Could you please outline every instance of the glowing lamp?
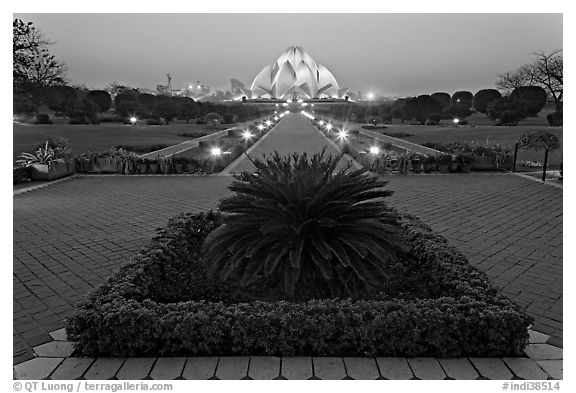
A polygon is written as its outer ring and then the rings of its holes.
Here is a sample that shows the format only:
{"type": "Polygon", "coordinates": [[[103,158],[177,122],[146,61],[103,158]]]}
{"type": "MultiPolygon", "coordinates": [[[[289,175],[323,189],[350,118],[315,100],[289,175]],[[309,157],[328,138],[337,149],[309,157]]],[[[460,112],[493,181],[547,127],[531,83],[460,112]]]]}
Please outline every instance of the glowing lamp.
{"type": "Polygon", "coordinates": [[[375,155],[379,154],[380,150],[378,146],[371,146],[369,150],[371,154],[375,155]]]}
{"type": "Polygon", "coordinates": [[[338,132],[338,138],[342,141],[346,140],[348,136],[348,135],[347,131],[343,130],[342,130],[338,132]]]}
{"type": "Polygon", "coordinates": [[[213,147],[211,150],[212,157],[213,156],[220,156],[222,153],[220,148],[218,147],[213,147]]]}
{"type": "Polygon", "coordinates": [[[137,122],[137,118],[135,117],[131,117],[130,120],[131,123],[133,124],[137,122]]]}
{"type": "Polygon", "coordinates": [[[326,128],[329,132],[331,130],[333,126],[331,124],[327,124],[326,127],[326,128]]]}
{"type": "Polygon", "coordinates": [[[261,131],[265,128],[261,123],[257,128],[261,131]]]}
{"type": "Polygon", "coordinates": [[[248,140],[253,136],[251,132],[247,130],[245,131],[244,131],[242,135],[244,139],[248,140]]]}
{"type": "Polygon", "coordinates": [[[268,126],[271,126],[272,124],[273,123],[269,120],[268,120],[264,123],[268,126]]]}
{"type": "Polygon", "coordinates": [[[276,116],[274,117],[275,121],[278,121],[280,119],[278,118],[280,117],[276,116]]]}
{"type": "Polygon", "coordinates": [[[458,125],[459,121],[459,120],[460,119],[456,118],[454,119],[453,120],[454,124],[458,125]]]}
{"type": "Polygon", "coordinates": [[[324,124],[323,120],[320,120],[319,123],[320,125],[324,125],[324,124]]]}

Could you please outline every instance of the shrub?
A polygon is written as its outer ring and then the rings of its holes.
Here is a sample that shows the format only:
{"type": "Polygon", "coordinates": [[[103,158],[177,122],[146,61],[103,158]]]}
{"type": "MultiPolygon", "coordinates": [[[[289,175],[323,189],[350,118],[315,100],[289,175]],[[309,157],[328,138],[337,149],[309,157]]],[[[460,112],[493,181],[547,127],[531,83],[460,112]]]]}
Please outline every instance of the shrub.
{"type": "Polygon", "coordinates": [[[36,115],[36,119],[35,124],[53,124],[48,114],[41,113],[36,115]]]}
{"type": "Polygon", "coordinates": [[[425,123],[427,125],[439,125],[441,119],[441,115],[438,113],[431,113],[433,114],[429,114],[428,118],[425,123]]]}
{"type": "Polygon", "coordinates": [[[490,102],[487,107],[487,113],[489,117],[493,120],[497,120],[501,118],[502,113],[505,111],[511,111],[515,112],[518,119],[519,120],[526,118],[527,114],[526,108],[522,102],[512,97],[507,96],[500,98],[496,99],[490,102]]]}
{"type": "Polygon", "coordinates": [[[509,110],[505,110],[500,114],[500,118],[498,120],[497,125],[512,126],[517,125],[517,124],[520,119],[517,111],[509,110]]]}
{"type": "Polygon", "coordinates": [[[205,117],[200,117],[196,120],[196,124],[201,125],[206,124],[206,120],[205,117]]]}
{"type": "Polygon", "coordinates": [[[547,115],[547,120],[550,126],[562,126],[563,124],[563,112],[554,112],[547,115]]]}
{"type": "Polygon", "coordinates": [[[179,110],[178,106],[169,100],[165,100],[158,103],[153,112],[156,115],[163,118],[167,125],[178,115],[179,110]]]}
{"type": "Polygon", "coordinates": [[[520,136],[517,142],[520,148],[530,150],[541,150],[545,149],[552,150],[556,150],[560,148],[560,142],[558,138],[553,134],[548,132],[542,131],[539,131],[531,133],[526,133],[520,136]]]}
{"type": "Polygon", "coordinates": [[[28,166],[23,166],[19,167],[13,168],[13,185],[14,185],[30,181],[30,167],[28,166]]]}
{"type": "Polygon", "coordinates": [[[276,152],[265,161],[255,160],[256,175],[246,172],[234,176],[238,180],[230,187],[236,194],[219,202],[219,210],[232,214],[225,217],[223,225],[209,235],[204,246],[205,258],[211,276],[234,282],[247,291],[254,292],[263,287],[278,289],[280,298],[295,298],[321,296],[349,296],[380,289],[388,274],[387,265],[396,251],[403,248],[394,219],[389,215],[386,205],[379,199],[392,194],[382,187],[387,183],[368,176],[366,169],[349,171],[349,167],[334,173],[340,157],[325,157],[324,151],[309,158],[306,154],[283,157],[276,152]]]}
{"type": "Polygon", "coordinates": [[[229,112],[227,112],[222,116],[223,122],[223,123],[228,124],[232,124],[234,120],[234,114],[229,112]]]}
{"type": "Polygon", "coordinates": [[[146,122],[147,125],[162,125],[164,124],[161,120],[157,119],[149,118],[151,119],[147,119],[146,122]]]}
{"type": "Polygon", "coordinates": [[[206,124],[214,125],[215,126],[222,122],[222,118],[221,118],[220,114],[212,112],[213,113],[209,113],[204,116],[204,121],[205,119],[206,124]]]}
{"type": "Polygon", "coordinates": [[[353,300],[327,299],[300,303],[280,302],[247,302],[240,296],[234,296],[224,284],[207,278],[204,266],[198,259],[200,247],[207,235],[222,223],[221,215],[209,213],[196,215],[186,214],[171,219],[166,227],[160,230],[150,245],[79,303],[75,312],[67,321],[66,329],[79,354],[85,356],[157,356],[162,355],[193,356],[197,355],[352,356],[435,356],[440,357],[493,356],[520,356],[528,340],[528,327],[533,320],[516,305],[504,297],[482,272],[469,264],[464,256],[423,223],[411,216],[397,216],[403,230],[403,238],[412,245],[410,258],[399,259],[393,267],[397,276],[387,286],[394,289],[395,298],[382,295],[374,299],[353,300]]]}
{"type": "Polygon", "coordinates": [[[207,133],[203,132],[191,132],[187,133],[182,133],[177,135],[179,136],[193,138],[200,138],[200,137],[208,135],[207,133]]]}

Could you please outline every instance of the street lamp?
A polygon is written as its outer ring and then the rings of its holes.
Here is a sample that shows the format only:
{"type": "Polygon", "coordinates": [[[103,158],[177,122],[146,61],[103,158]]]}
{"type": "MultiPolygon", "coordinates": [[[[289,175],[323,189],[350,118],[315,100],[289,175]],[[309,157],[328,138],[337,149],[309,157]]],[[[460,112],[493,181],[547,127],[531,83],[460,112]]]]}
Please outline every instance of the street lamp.
{"type": "Polygon", "coordinates": [[[342,130],[338,132],[338,139],[343,142],[344,141],[347,139],[348,135],[347,131],[343,130],[342,130]]]}
{"type": "Polygon", "coordinates": [[[460,119],[456,118],[454,119],[453,120],[454,124],[457,125],[459,124],[459,120],[460,119]]]}
{"type": "Polygon", "coordinates": [[[326,127],[326,128],[329,132],[332,128],[332,124],[327,124],[326,127]]]}
{"type": "Polygon", "coordinates": [[[261,131],[265,128],[262,124],[261,124],[256,127],[261,131]]]}
{"type": "Polygon", "coordinates": [[[272,125],[272,122],[269,120],[268,119],[265,123],[268,127],[272,125]]]}
{"type": "Polygon", "coordinates": [[[242,135],[245,140],[247,141],[253,136],[251,132],[249,130],[245,130],[247,131],[244,131],[242,135]]]}
{"type": "Polygon", "coordinates": [[[380,151],[379,147],[377,146],[371,146],[369,150],[371,154],[376,155],[378,155],[380,151]]]}

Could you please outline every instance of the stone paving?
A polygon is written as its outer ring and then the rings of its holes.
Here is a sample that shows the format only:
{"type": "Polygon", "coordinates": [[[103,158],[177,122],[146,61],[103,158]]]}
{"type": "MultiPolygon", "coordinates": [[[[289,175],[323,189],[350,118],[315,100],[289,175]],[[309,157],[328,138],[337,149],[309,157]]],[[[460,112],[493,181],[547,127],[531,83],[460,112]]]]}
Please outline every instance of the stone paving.
{"type": "MultiPolygon", "coordinates": [[[[545,344],[531,342],[527,351],[528,358],[407,358],[379,357],[375,358],[337,357],[284,357],[262,356],[210,357],[118,358],[90,358],[70,357],[72,351],[64,352],[59,348],[70,348],[70,343],[63,341],[55,341],[33,349],[39,356],[14,366],[15,379],[88,380],[173,380],[177,379],[194,380],[241,380],[245,379],[260,380],[306,380],[310,379],[333,380],[353,379],[358,380],[375,380],[379,379],[396,380],[467,380],[490,379],[508,380],[515,379],[536,380],[563,379],[562,349],[545,344]],[[547,347],[543,351],[536,346],[547,347]]],[[[62,329],[51,334],[58,339],[64,336],[62,329]]],[[[540,335],[531,335],[531,340],[539,341],[540,335]]]]}
{"type": "MultiPolygon", "coordinates": [[[[314,129],[304,117],[297,114],[288,114],[267,134],[260,140],[252,151],[248,153],[252,158],[262,158],[263,155],[271,153],[275,151],[282,155],[288,155],[294,152],[313,154],[319,152],[326,146],[326,154],[338,155],[338,151],[334,145],[328,143],[325,137],[314,129]]],[[[236,165],[226,170],[231,173],[236,172],[240,172],[254,169],[253,165],[249,160],[245,158],[236,165]]]]}
{"type": "MultiPolygon", "coordinates": [[[[56,340],[49,333],[63,327],[63,320],[87,291],[96,286],[149,241],[157,227],[163,226],[170,217],[185,211],[201,211],[215,208],[218,199],[229,193],[227,187],[233,179],[227,176],[163,175],[143,176],[94,175],[78,177],[14,196],[13,329],[14,364],[34,358],[32,348],[56,340]]],[[[471,174],[467,175],[432,175],[388,176],[390,189],[397,191],[390,199],[391,203],[419,216],[447,238],[467,256],[471,262],[486,272],[509,297],[528,307],[528,311],[536,320],[533,330],[544,333],[535,339],[541,344],[562,345],[562,189],[548,186],[509,174],[471,174]]],[[[292,144],[301,144],[303,138],[290,140],[290,134],[276,133],[287,137],[274,142],[287,148],[292,144]]],[[[557,370],[556,359],[542,359],[538,364],[542,369],[557,370]]],[[[317,149],[323,141],[319,138],[312,149],[317,149]]],[[[411,370],[419,370],[419,364],[414,361],[411,370]]],[[[551,350],[547,347],[535,347],[536,350],[551,350]]],[[[67,361],[71,368],[80,366],[67,361]]],[[[451,369],[440,362],[444,371],[451,369]]],[[[267,137],[274,137],[274,129],[267,137]]],[[[294,373],[301,373],[296,365],[294,373]]],[[[66,351],[61,344],[59,350],[66,351]]],[[[51,368],[43,365],[39,369],[51,368]]]]}

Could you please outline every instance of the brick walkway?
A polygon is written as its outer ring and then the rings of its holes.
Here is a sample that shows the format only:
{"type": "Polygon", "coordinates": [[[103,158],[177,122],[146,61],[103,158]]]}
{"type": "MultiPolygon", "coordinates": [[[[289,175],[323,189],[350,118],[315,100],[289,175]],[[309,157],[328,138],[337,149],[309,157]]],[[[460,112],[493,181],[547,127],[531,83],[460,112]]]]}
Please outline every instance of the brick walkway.
{"type": "MultiPolygon", "coordinates": [[[[14,196],[13,286],[14,364],[34,357],[31,348],[53,340],[48,333],[63,326],[63,320],[87,291],[98,284],[149,241],[157,227],[164,226],[170,217],[185,211],[200,211],[215,208],[217,200],[227,193],[232,178],[227,176],[102,176],[80,177],[14,196]]],[[[562,346],[562,189],[547,186],[512,175],[471,174],[467,175],[429,175],[388,177],[390,188],[397,192],[391,198],[392,203],[418,215],[446,237],[484,271],[514,300],[528,306],[528,311],[537,319],[534,329],[551,335],[549,343],[562,346]]]]}

